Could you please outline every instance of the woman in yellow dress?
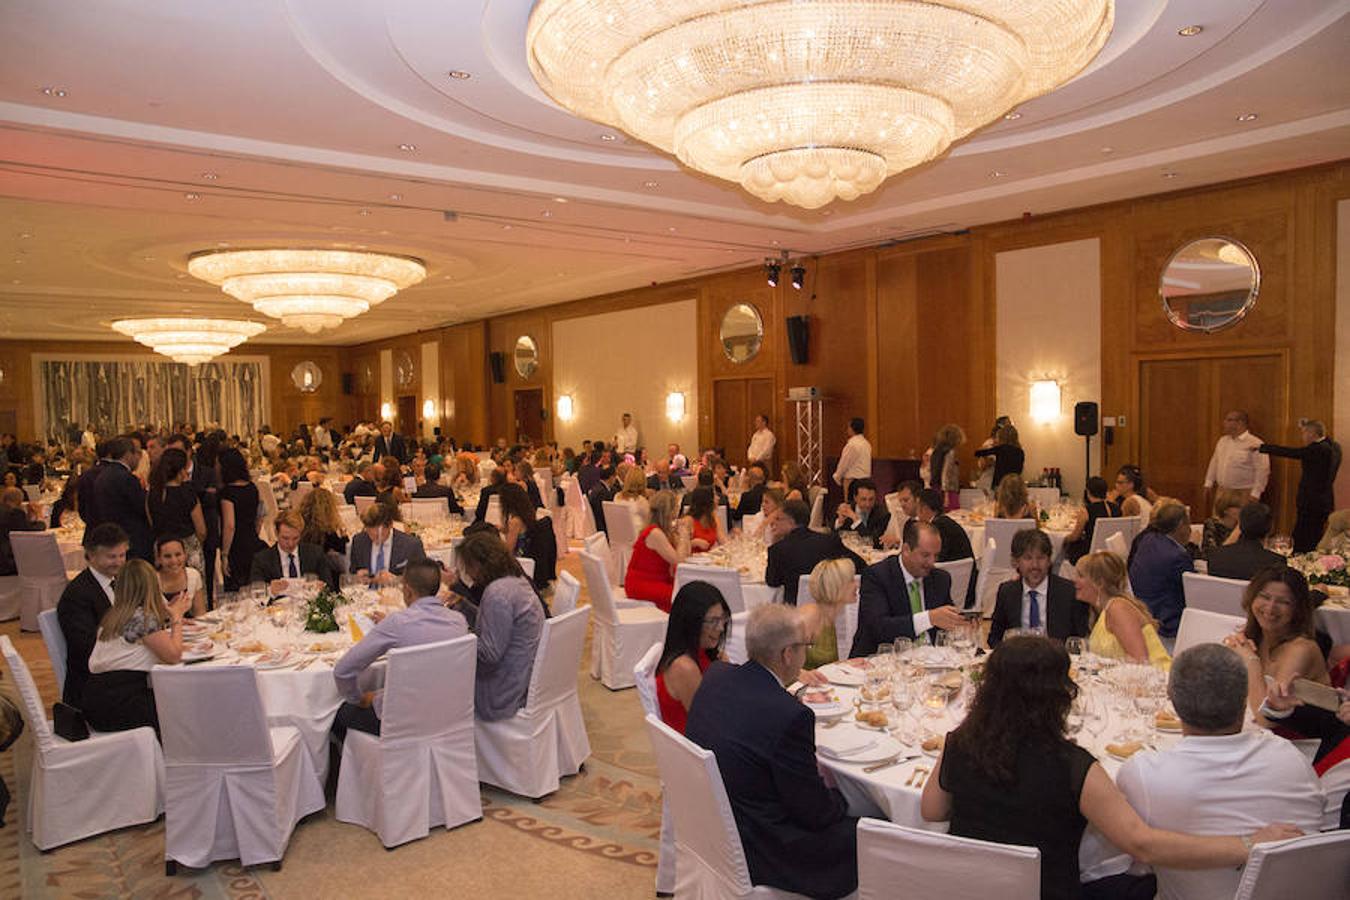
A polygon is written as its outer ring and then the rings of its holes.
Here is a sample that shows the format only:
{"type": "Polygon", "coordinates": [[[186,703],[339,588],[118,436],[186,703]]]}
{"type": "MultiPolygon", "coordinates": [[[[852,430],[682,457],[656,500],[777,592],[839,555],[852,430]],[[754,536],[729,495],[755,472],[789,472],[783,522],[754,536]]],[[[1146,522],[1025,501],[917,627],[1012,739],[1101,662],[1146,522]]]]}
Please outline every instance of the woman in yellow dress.
{"type": "Polygon", "coordinates": [[[1099,551],[1082,557],[1077,564],[1076,597],[1096,610],[1097,618],[1088,640],[1088,649],[1099,657],[1146,662],[1163,669],[1170,669],[1171,658],[1158,636],[1157,623],[1144,603],[1130,595],[1127,585],[1127,569],[1121,557],[1109,551],[1099,551]]]}

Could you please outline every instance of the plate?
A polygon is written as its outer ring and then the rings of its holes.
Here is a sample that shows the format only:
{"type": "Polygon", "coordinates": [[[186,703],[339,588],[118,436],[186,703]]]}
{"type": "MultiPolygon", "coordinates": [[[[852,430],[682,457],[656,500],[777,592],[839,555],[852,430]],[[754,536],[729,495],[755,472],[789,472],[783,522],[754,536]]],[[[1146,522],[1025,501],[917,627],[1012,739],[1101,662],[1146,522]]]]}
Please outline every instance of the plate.
{"type": "Polygon", "coordinates": [[[185,649],[180,658],[181,662],[186,664],[208,660],[214,658],[217,652],[213,644],[208,644],[209,648],[204,650],[185,649]]]}
{"type": "Polygon", "coordinates": [[[817,719],[838,717],[849,711],[851,707],[838,700],[835,700],[827,703],[804,703],[805,706],[813,712],[817,719]]]}
{"type": "Polygon", "coordinates": [[[1157,725],[1155,720],[1153,726],[1158,732],[1168,734],[1181,734],[1183,729],[1179,723],[1174,726],[1170,726],[1166,727],[1157,725]]]}
{"type": "Polygon", "coordinates": [[[295,662],[290,651],[269,651],[263,654],[253,662],[254,668],[263,671],[284,668],[291,665],[295,662]]]}
{"type": "Polygon", "coordinates": [[[820,667],[816,671],[825,676],[831,683],[846,686],[861,686],[864,682],[864,673],[857,669],[837,663],[830,663],[820,667]]]}
{"type": "Polygon", "coordinates": [[[838,762],[862,764],[877,762],[903,754],[905,748],[894,738],[887,734],[878,734],[875,743],[863,750],[838,757],[822,752],[823,757],[832,762],[838,762]]]}

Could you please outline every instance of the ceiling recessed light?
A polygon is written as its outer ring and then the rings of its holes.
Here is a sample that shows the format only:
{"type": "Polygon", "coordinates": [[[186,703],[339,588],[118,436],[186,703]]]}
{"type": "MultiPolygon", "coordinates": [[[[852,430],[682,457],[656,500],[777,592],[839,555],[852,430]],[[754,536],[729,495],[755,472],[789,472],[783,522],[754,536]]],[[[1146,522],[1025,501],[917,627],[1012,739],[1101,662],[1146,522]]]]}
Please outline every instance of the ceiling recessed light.
{"type": "Polygon", "coordinates": [[[545,210],[541,211],[541,216],[545,218],[552,217],[553,214],[551,210],[545,210]]]}
{"type": "Polygon", "coordinates": [[[1204,30],[1202,25],[1190,25],[1182,28],[1177,31],[1179,36],[1188,37],[1195,36],[1201,33],[1204,30]]]}
{"type": "Polygon", "coordinates": [[[1236,120],[1243,123],[1253,121],[1259,118],[1258,113],[1245,113],[1236,117],[1236,120]]]}
{"type": "Polygon", "coordinates": [[[149,255],[141,256],[141,260],[145,262],[150,262],[155,261],[156,257],[149,255]]]}
{"type": "Polygon", "coordinates": [[[216,245],[219,248],[227,248],[231,246],[229,242],[225,241],[218,241],[216,245]]]}
{"type": "Polygon", "coordinates": [[[402,195],[398,193],[389,193],[387,199],[393,201],[398,201],[402,200],[402,195]]]}
{"type": "Polygon", "coordinates": [[[18,239],[31,239],[33,236],[33,234],[28,232],[23,232],[18,235],[18,239]]]}
{"type": "Polygon", "coordinates": [[[471,73],[461,70],[451,70],[448,74],[452,79],[461,80],[467,80],[472,77],[471,73]]]}
{"type": "Polygon", "coordinates": [[[645,188],[652,189],[659,187],[659,182],[652,180],[644,181],[643,185],[645,188]]]}
{"type": "Polygon", "coordinates": [[[1104,154],[1109,154],[1114,152],[1114,148],[1109,146],[1103,146],[1099,151],[1104,154]]]}
{"type": "Polygon", "coordinates": [[[358,215],[367,216],[371,215],[371,210],[366,208],[358,209],[358,215]]]}
{"type": "Polygon", "coordinates": [[[677,230],[676,226],[669,226],[667,230],[672,233],[677,231],[677,230]]]}
{"type": "Polygon", "coordinates": [[[988,177],[993,178],[998,178],[1005,177],[1007,173],[1001,170],[994,170],[989,173],[988,177]]]}
{"type": "Polygon", "coordinates": [[[188,277],[187,273],[178,273],[175,277],[180,280],[185,279],[188,277]]]}
{"type": "Polygon", "coordinates": [[[45,95],[59,98],[63,98],[67,96],[67,92],[64,88],[49,86],[43,86],[40,91],[45,95]]]}
{"type": "Polygon", "coordinates": [[[1177,177],[1179,173],[1172,171],[1165,171],[1160,175],[1165,179],[1173,179],[1177,177]]]}
{"type": "Polygon", "coordinates": [[[1004,119],[1011,121],[1019,119],[1022,117],[1022,113],[1015,111],[1010,111],[1003,116],[1004,119]]]}
{"type": "Polygon", "coordinates": [[[509,224],[505,224],[501,226],[503,231],[504,230],[511,230],[513,225],[509,224]]]}
{"type": "Polygon", "coordinates": [[[212,172],[203,172],[200,176],[203,180],[214,181],[218,179],[219,177],[218,173],[212,172]]]}
{"type": "Polygon", "coordinates": [[[557,196],[553,198],[553,202],[561,204],[565,204],[569,202],[569,198],[557,196]]]}
{"type": "Polygon", "coordinates": [[[775,239],[771,241],[772,246],[778,246],[780,245],[780,241],[775,239]]]}
{"type": "Polygon", "coordinates": [[[401,143],[398,145],[398,149],[403,152],[414,152],[416,149],[416,145],[409,143],[401,143]]]}
{"type": "Polygon", "coordinates": [[[614,142],[618,140],[617,135],[610,133],[603,133],[599,136],[601,141],[608,142],[614,142]]]}
{"type": "Polygon", "coordinates": [[[200,199],[200,194],[193,192],[186,192],[184,195],[184,199],[190,201],[194,201],[200,199]]]}

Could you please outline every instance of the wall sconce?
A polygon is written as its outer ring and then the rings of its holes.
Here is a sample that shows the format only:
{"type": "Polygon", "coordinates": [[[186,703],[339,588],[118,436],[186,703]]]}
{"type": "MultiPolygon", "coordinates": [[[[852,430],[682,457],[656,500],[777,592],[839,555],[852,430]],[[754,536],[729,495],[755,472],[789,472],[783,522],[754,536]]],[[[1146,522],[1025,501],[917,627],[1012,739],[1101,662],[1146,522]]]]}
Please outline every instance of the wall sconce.
{"type": "Polygon", "coordinates": [[[1030,388],[1030,415],[1033,421],[1044,423],[1053,421],[1061,415],[1061,393],[1059,384],[1052,380],[1033,381],[1030,388]]]}
{"type": "Polygon", "coordinates": [[[429,398],[424,401],[422,408],[423,419],[431,419],[435,417],[436,405],[432,399],[429,398]]]}
{"type": "Polygon", "coordinates": [[[394,418],[394,410],[392,404],[385,402],[381,404],[380,411],[381,419],[385,421],[392,421],[394,418]]]}
{"type": "Polygon", "coordinates": [[[683,420],[685,416],[685,394],[681,392],[670,392],[666,398],[666,414],[668,419],[672,422],[677,423],[683,420]]]}
{"type": "Polygon", "coordinates": [[[573,397],[569,394],[561,394],[557,400],[557,415],[560,420],[567,422],[573,421],[574,413],[573,397]]]}

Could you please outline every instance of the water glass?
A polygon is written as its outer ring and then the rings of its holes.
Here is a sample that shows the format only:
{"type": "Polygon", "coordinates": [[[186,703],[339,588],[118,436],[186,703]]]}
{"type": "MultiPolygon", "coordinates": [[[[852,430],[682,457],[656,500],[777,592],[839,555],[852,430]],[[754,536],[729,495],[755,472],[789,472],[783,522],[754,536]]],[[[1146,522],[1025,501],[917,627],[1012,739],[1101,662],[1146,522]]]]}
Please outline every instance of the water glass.
{"type": "Polygon", "coordinates": [[[1065,646],[1067,653],[1072,657],[1081,657],[1086,651],[1087,644],[1085,638],[1078,636],[1071,636],[1066,639],[1065,646]]]}
{"type": "Polygon", "coordinates": [[[896,670],[900,671],[913,647],[913,641],[909,638],[900,637],[895,639],[892,645],[892,653],[896,663],[896,670]]]}

